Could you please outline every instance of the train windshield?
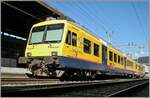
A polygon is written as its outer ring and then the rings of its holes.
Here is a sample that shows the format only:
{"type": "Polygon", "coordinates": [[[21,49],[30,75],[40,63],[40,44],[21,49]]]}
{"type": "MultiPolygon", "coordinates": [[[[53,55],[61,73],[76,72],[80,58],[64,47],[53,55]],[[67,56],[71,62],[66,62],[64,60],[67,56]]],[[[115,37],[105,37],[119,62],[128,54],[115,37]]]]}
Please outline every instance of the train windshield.
{"type": "Polygon", "coordinates": [[[44,41],[47,42],[60,42],[61,40],[64,28],[64,24],[57,24],[53,25],[48,25],[47,28],[46,36],[44,41]]]}
{"type": "Polygon", "coordinates": [[[34,44],[35,43],[39,43],[54,42],[60,42],[62,38],[64,28],[64,24],[52,24],[54,25],[50,25],[35,27],[33,28],[32,33],[30,39],[30,43],[34,44]]]}
{"type": "Polygon", "coordinates": [[[33,28],[31,37],[30,42],[31,43],[41,43],[43,38],[45,26],[39,26],[41,27],[37,27],[33,28]]]}

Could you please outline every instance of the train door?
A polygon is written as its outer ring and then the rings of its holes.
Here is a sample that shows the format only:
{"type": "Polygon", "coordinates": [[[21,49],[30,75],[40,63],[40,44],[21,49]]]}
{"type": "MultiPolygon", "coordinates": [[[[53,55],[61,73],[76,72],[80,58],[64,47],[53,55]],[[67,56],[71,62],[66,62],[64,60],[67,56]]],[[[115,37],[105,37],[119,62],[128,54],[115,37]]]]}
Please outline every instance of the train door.
{"type": "Polygon", "coordinates": [[[72,32],[72,56],[75,58],[77,58],[78,54],[78,49],[77,36],[77,32],[72,32]]]}
{"type": "Polygon", "coordinates": [[[77,30],[74,29],[70,27],[70,28],[67,33],[66,38],[66,40],[64,50],[65,53],[63,54],[67,56],[76,58],[78,55],[78,49],[79,51],[78,46],[78,37],[77,30]]]}
{"type": "Polygon", "coordinates": [[[104,45],[102,45],[102,63],[103,65],[107,65],[107,47],[104,45]]]}
{"type": "Polygon", "coordinates": [[[71,57],[72,55],[71,49],[72,51],[71,42],[72,44],[71,37],[71,30],[68,30],[66,36],[64,47],[64,55],[68,56],[66,57],[71,57]]]}

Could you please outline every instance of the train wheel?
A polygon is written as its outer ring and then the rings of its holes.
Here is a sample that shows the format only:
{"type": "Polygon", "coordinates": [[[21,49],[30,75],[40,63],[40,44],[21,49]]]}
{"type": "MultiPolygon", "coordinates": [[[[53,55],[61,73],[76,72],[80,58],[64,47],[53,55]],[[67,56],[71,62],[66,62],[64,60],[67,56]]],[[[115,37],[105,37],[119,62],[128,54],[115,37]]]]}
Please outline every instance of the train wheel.
{"type": "Polygon", "coordinates": [[[33,71],[32,72],[33,76],[36,76],[34,77],[38,76],[42,76],[43,74],[43,72],[41,68],[37,69],[33,71]]]}
{"type": "Polygon", "coordinates": [[[128,78],[132,78],[133,77],[131,73],[130,75],[129,73],[128,78]]]}

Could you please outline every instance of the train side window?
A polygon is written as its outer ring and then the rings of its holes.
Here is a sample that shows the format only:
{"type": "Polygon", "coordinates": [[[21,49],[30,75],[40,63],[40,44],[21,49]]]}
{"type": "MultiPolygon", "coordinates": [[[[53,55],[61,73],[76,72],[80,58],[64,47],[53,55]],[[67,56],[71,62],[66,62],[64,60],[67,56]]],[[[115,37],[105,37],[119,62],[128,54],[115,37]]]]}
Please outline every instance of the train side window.
{"type": "Polygon", "coordinates": [[[72,44],[73,46],[77,46],[77,34],[76,33],[72,33],[72,44]]]}
{"type": "Polygon", "coordinates": [[[138,69],[138,65],[136,65],[136,69],[138,69]]]}
{"type": "Polygon", "coordinates": [[[144,67],[142,67],[142,71],[144,71],[144,67]]]}
{"type": "Polygon", "coordinates": [[[91,41],[88,40],[84,38],[84,51],[85,53],[89,53],[90,55],[91,51],[91,41]]]}
{"type": "Polygon", "coordinates": [[[129,67],[133,67],[133,62],[128,60],[127,61],[127,66],[129,67]]]}
{"type": "Polygon", "coordinates": [[[103,45],[102,46],[102,57],[106,59],[107,59],[107,47],[103,45]]]}
{"type": "Polygon", "coordinates": [[[98,45],[94,43],[94,54],[95,56],[99,56],[99,45],[98,45]]]}
{"type": "Polygon", "coordinates": [[[114,54],[114,62],[117,62],[117,56],[118,55],[114,54]]]}
{"type": "Polygon", "coordinates": [[[109,52],[109,60],[112,61],[113,59],[113,54],[110,50],[109,52]]]}
{"type": "Polygon", "coordinates": [[[123,66],[123,57],[121,57],[121,63],[123,66]]]}
{"type": "Polygon", "coordinates": [[[66,44],[71,45],[71,31],[68,31],[66,39],[66,44]]]}
{"type": "Polygon", "coordinates": [[[118,64],[120,64],[120,60],[121,62],[120,57],[120,56],[118,54],[118,64]]]}
{"type": "Polygon", "coordinates": [[[141,67],[139,65],[139,71],[141,71],[141,67]]]}

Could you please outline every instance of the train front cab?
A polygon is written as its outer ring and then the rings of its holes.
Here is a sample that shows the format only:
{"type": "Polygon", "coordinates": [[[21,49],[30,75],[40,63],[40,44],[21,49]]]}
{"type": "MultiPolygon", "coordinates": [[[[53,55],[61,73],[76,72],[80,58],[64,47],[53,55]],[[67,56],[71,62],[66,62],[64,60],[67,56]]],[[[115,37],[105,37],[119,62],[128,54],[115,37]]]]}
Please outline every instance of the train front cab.
{"type": "Polygon", "coordinates": [[[52,55],[62,56],[62,49],[64,41],[66,30],[66,22],[64,21],[58,21],[52,20],[54,21],[47,21],[43,22],[33,25],[32,29],[31,27],[31,32],[29,36],[29,39],[27,44],[25,53],[25,57],[30,57],[31,55],[31,57],[48,56],[54,56],[52,55]]]}
{"type": "MultiPolygon", "coordinates": [[[[46,21],[39,23],[36,24],[32,26],[29,37],[25,52],[25,57],[20,57],[18,61],[19,64],[27,64],[31,70],[32,72],[35,69],[46,70],[46,66],[47,67],[50,65],[57,65],[53,67],[57,67],[59,64],[59,58],[63,56],[63,52],[64,42],[66,37],[67,25],[66,26],[67,22],[64,20],[49,20],[51,21],[46,21]],[[40,69],[44,64],[44,66],[46,65],[45,69],[40,69]]],[[[47,70],[46,72],[48,72],[47,70]]],[[[42,72],[41,73],[42,75],[42,72]]]]}

